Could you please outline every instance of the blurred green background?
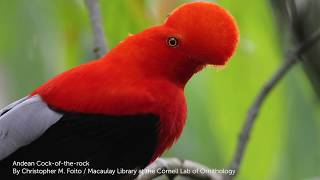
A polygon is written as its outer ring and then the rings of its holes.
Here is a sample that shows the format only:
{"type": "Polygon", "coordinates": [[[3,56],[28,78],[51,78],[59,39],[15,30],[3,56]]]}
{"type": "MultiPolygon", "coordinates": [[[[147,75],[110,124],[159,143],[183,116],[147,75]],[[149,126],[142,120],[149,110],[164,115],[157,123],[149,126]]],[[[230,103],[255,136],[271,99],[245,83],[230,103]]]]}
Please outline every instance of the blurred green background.
{"type": "MultiPolygon", "coordinates": [[[[264,83],[281,64],[284,50],[269,0],[250,0],[246,1],[218,0],[217,2],[226,8],[235,16],[240,28],[241,38],[237,52],[224,70],[211,68],[205,70],[195,76],[186,88],[186,92],[189,111],[187,124],[180,141],[165,155],[189,159],[202,163],[213,168],[222,168],[228,166],[232,158],[236,146],[238,135],[248,108],[264,83]]],[[[80,0],[0,0],[0,106],[2,107],[12,101],[24,96],[53,76],[70,68],[93,58],[92,47],[92,33],[88,15],[84,2],[80,0]]],[[[313,89],[301,65],[296,65],[273,91],[266,101],[255,125],[238,179],[243,180],[310,180],[316,177],[320,177],[320,105],[313,89]]],[[[136,33],[152,25],[163,22],[167,14],[181,3],[189,1],[171,0],[101,0],[101,6],[107,42],[111,48],[116,45],[130,33],[136,33]]]]}

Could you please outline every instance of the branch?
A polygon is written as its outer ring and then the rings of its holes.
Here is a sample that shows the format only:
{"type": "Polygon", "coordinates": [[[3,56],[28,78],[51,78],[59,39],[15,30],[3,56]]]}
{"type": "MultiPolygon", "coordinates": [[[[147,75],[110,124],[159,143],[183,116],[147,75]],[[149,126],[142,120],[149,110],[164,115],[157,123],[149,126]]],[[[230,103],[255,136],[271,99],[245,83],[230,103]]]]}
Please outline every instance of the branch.
{"type": "Polygon", "coordinates": [[[268,95],[278,82],[283,78],[293,65],[297,63],[299,58],[301,58],[302,54],[315,44],[320,38],[320,29],[318,29],[307,39],[303,42],[301,44],[295,51],[287,56],[283,64],[267,83],[263,87],[250,108],[247,114],[246,120],[241,133],[239,137],[238,144],[235,154],[234,158],[229,169],[233,169],[237,173],[239,170],[243,157],[245,151],[247,146],[251,131],[259,112],[262,105],[268,95]]]}
{"type": "Polygon", "coordinates": [[[183,160],[176,158],[159,158],[153,163],[144,169],[142,173],[138,176],[136,180],[148,180],[159,177],[163,175],[169,176],[169,174],[172,180],[175,176],[185,176],[196,179],[203,180],[222,180],[223,176],[220,174],[207,172],[212,170],[205,166],[195,162],[187,160],[183,160]],[[173,171],[176,173],[160,173],[158,172],[162,170],[165,171],[173,171]],[[189,171],[189,173],[184,173],[182,172],[186,172],[189,171]]]}
{"type": "Polygon", "coordinates": [[[103,56],[107,51],[107,45],[105,41],[105,38],[103,28],[101,15],[99,7],[99,3],[98,0],[85,0],[87,8],[88,8],[90,18],[93,31],[94,35],[94,51],[96,58],[99,58],[103,56]]]}
{"type": "MultiPolygon", "coordinates": [[[[298,61],[305,52],[313,46],[320,38],[320,27],[292,53],[287,55],[281,67],[275,73],[267,83],[265,84],[247,113],[247,117],[242,129],[241,133],[239,137],[238,145],[232,162],[230,167],[227,171],[235,170],[233,175],[224,174],[200,173],[183,174],[179,173],[175,174],[189,177],[196,179],[209,179],[214,180],[229,179],[233,179],[239,170],[243,157],[245,151],[247,146],[250,134],[261,107],[266,98],[271,91],[277,84],[298,61]]],[[[147,167],[145,170],[155,170],[159,169],[164,170],[180,169],[184,170],[188,169],[193,170],[202,169],[209,170],[209,168],[205,166],[198,163],[187,160],[183,161],[176,158],[163,159],[160,158],[147,167]]],[[[157,173],[143,173],[138,176],[137,180],[143,180],[152,179],[164,175],[157,173]]]]}

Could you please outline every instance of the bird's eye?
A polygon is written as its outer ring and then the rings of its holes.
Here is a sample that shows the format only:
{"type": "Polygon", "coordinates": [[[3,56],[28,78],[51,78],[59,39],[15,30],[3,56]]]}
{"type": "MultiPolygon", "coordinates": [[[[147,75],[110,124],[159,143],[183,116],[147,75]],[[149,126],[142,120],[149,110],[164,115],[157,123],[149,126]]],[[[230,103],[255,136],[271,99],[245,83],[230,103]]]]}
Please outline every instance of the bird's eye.
{"type": "Polygon", "coordinates": [[[169,37],[167,40],[167,42],[168,46],[173,47],[177,47],[179,43],[178,39],[174,37],[169,37]]]}

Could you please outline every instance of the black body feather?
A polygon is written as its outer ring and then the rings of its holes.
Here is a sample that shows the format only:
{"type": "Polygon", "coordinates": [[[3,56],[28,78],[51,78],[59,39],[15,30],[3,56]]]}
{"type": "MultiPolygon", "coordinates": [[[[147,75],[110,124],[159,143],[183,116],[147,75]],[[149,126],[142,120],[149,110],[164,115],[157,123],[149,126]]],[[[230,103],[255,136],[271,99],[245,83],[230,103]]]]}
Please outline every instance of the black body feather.
{"type": "MultiPolygon", "coordinates": [[[[102,170],[112,169],[117,170],[117,168],[130,169],[141,169],[148,165],[154,153],[157,143],[157,127],[159,119],[157,116],[150,114],[127,116],[113,116],[65,113],[63,117],[55,124],[48,129],[42,136],[30,144],[19,149],[0,162],[0,179],[7,180],[17,180],[50,179],[69,180],[77,179],[81,180],[102,179],[133,179],[134,175],[121,174],[109,175],[96,175],[88,174],[88,169],[95,170],[102,170]],[[89,166],[80,166],[68,167],[64,166],[38,167],[26,167],[24,168],[47,169],[54,169],[63,168],[66,174],[61,174],[55,173],[55,175],[12,175],[13,161],[19,162],[23,161],[28,162],[35,162],[39,160],[57,162],[57,161],[80,162],[89,162],[89,166]],[[82,173],[77,175],[67,174],[67,168],[73,169],[74,168],[84,171],[87,167],[86,174],[82,173]]],[[[20,170],[24,167],[15,167],[20,170]]]]}

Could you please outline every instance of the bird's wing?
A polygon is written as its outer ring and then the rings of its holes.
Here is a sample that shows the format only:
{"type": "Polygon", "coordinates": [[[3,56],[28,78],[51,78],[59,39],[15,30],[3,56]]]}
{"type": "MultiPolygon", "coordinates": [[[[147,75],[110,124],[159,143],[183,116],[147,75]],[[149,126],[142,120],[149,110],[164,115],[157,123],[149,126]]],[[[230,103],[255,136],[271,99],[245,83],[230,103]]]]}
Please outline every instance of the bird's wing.
{"type": "MultiPolygon", "coordinates": [[[[89,162],[91,168],[98,169],[103,169],[107,168],[114,169],[121,167],[125,169],[137,169],[144,168],[151,160],[157,146],[158,132],[159,116],[152,114],[141,114],[122,116],[113,116],[94,114],[72,113],[50,108],[39,96],[33,96],[14,105],[6,110],[0,118],[0,171],[1,177],[10,177],[7,179],[30,179],[31,176],[26,175],[11,177],[12,173],[13,162],[33,162],[37,160],[50,161],[89,162]]],[[[65,179],[89,179],[87,175],[80,176],[72,176],[65,179]]],[[[119,179],[124,175],[108,176],[106,179],[119,179]]],[[[131,174],[129,179],[132,179],[131,174]]]]}
{"type": "Polygon", "coordinates": [[[15,102],[6,107],[0,111],[0,161],[15,151],[19,148],[26,145],[30,143],[42,135],[46,130],[60,119],[63,115],[50,109],[40,96],[34,96],[30,97],[26,97],[15,102]]]}

